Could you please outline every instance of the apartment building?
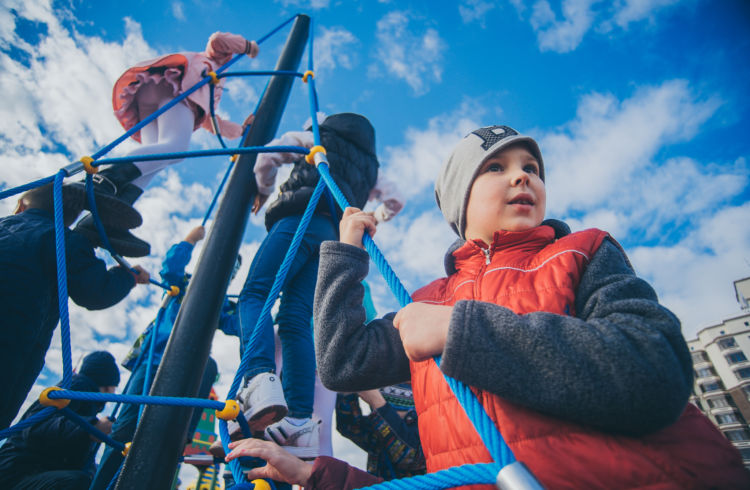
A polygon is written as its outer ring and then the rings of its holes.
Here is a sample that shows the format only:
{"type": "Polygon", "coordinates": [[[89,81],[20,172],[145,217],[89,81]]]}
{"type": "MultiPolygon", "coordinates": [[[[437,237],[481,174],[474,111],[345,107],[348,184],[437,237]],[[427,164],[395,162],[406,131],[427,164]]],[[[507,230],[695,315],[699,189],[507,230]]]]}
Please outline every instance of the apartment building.
{"type": "Polygon", "coordinates": [[[740,450],[746,467],[750,468],[750,378],[750,277],[735,281],[734,286],[737,299],[742,309],[742,314],[726,319],[718,324],[704,328],[698,332],[698,337],[687,342],[692,356],[695,378],[694,391],[691,401],[699,407],[717,426],[724,435],[740,450]]]}

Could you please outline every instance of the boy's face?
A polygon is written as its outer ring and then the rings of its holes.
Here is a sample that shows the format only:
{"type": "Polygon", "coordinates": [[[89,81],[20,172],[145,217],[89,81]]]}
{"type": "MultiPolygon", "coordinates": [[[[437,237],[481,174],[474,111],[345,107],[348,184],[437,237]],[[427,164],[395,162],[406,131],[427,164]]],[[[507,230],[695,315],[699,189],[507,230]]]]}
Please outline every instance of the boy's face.
{"type": "Polygon", "coordinates": [[[480,239],[491,245],[495,231],[522,231],[540,225],[544,218],[546,202],[546,193],[544,184],[539,175],[539,163],[523,144],[519,143],[508,147],[489,157],[483,164],[472,185],[466,211],[466,223],[465,236],[467,240],[480,239]]]}

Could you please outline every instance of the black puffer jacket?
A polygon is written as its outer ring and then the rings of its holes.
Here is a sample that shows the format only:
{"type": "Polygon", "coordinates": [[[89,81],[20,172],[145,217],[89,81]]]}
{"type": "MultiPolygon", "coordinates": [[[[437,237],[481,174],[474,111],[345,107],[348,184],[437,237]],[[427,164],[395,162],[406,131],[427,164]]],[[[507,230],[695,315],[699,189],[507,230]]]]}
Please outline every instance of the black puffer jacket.
{"type": "MultiPolygon", "coordinates": [[[[361,115],[350,113],[329,115],[319,126],[322,145],[325,147],[331,174],[351,205],[361,208],[365,205],[370,191],[376,184],[379,165],[375,149],[375,132],[369,121],[361,115]]],[[[319,178],[318,170],[302,158],[295,163],[289,178],[280,187],[280,194],[277,200],[270,204],[265,216],[266,227],[270,230],[274,223],[284,217],[303,214],[319,178]]],[[[317,213],[330,213],[330,206],[327,199],[322,197],[316,209],[317,213]]]]}
{"type": "MultiPolygon", "coordinates": [[[[92,469],[94,442],[86,431],[59,412],[54,412],[47,418],[11,436],[0,449],[0,481],[7,489],[23,478],[45,472],[63,470],[75,470],[86,471],[92,469]]],[[[88,420],[92,424],[96,423],[96,414],[105,408],[103,403],[72,400],[67,407],[88,420]]],[[[74,374],[69,390],[89,392],[98,392],[99,388],[89,377],[81,374],[74,374]]],[[[23,415],[22,420],[26,419],[45,408],[36,400],[23,415]]]]}

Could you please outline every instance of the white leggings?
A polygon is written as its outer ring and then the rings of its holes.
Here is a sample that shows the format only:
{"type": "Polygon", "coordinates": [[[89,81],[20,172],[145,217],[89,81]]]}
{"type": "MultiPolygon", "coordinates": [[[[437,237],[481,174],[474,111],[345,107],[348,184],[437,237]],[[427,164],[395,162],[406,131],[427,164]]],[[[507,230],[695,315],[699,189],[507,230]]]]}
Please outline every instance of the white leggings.
{"type": "MultiPolygon", "coordinates": [[[[185,101],[181,101],[140,130],[142,144],[127,155],[132,156],[159,153],[183,152],[189,149],[190,139],[194,129],[195,115],[185,101]]],[[[145,84],[139,89],[136,95],[136,101],[140,117],[144,119],[174,98],[171,86],[164,83],[157,84],[145,84]]],[[[180,162],[182,158],[167,160],[158,160],[133,163],[143,174],[131,183],[144,190],[154,176],[162,169],[170,165],[180,162]]]]}

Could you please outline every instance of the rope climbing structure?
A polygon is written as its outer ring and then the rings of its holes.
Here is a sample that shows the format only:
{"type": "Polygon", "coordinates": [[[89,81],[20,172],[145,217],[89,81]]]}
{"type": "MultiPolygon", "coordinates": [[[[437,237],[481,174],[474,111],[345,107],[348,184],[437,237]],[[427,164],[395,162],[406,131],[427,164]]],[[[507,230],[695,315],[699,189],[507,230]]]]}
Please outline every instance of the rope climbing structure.
{"type": "MultiPolygon", "coordinates": [[[[258,323],[269,316],[320,197],[325,194],[343,209],[350,205],[330,174],[325,149],[321,144],[317,118],[318,107],[313,60],[313,36],[309,17],[297,14],[258,40],[259,45],[287,25],[294,22],[274,71],[226,72],[243,54],[236,56],[113,141],[96,152],[59,170],[56,174],[0,193],[1,199],[53,182],[56,255],[63,367],[63,379],[59,386],[46,388],[39,399],[45,408],[22,422],[0,432],[0,438],[5,438],[49,416],[57,410],[100,440],[127,456],[110,488],[170,488],[173,474],[163,469],[178,465],[192,408],[216,410],[225,451],[229,451],[227,421],[236,419],[247,438],[251,436],[249,427],[235,398],[250,358],[246,351],[224,402],[194,398],[209,353],[210,343],[254,197],[257,192],[253,171],[257,154],[263,152],[286,152],[304,154],[308,163],[316,166],[321,177],[310,200],[262,310],[258,323]],[[89,208],[103,243],[117,263],[129,268],[128,262],[113,251],[96,209],[92,178],[100,165],[217,155],[231,155],[229,164],[203,220],[205,226],[218,202],[219,207],[173,329],[171,337],[150,391],[139,396],[71,391],[72,370],[62,200],[63,180],[86,171],[85,184],[89,208]],[[109,151],[207,83],[210,89],[210,116],[221,148],[120,158],[103,158],[109,151]],[[241,147],[229,148],[221,136],[214,112],[213,88],[222,77],[271,76],[255,112],[255,121],[244,131],[241,147]],[[145,407],[132,442],[124,444],[102,433],[66,406],[72,400],[138,404],[145,407]],[[310,150],[293,146],[264,147],[275,135],[294,78],[300,78],[307,85],[315,146],[310,150]],[[296,71],[306,44],[308,49],[308,68],[303,74],[296,71]]],[[[467,385],[445,376],[447,381],[490,453],[494,462],[459,466],[435,473],[381,483],[370,488],[385,489],[440,489],[472,484],[495,484],[501,489],[536,489],[541,487],[524,466],[516,460],[497,428],[467,385]]],[[[402,307],[412,302],[409,294],[370,236],[365,234],[363,244],[402,307]]],[[[234,460],[228,464],[236,482],[245,488],[269,488],[272,483],[261,481],[247,484],[240,461],[234,460]]],[[[181,291],[151,279],[152,284],[165,289],[165,300],[160,309],[162,315],[166,304],[181,291]]],[[[153,343],[148,356],[153,356],[153,343]]]]}

